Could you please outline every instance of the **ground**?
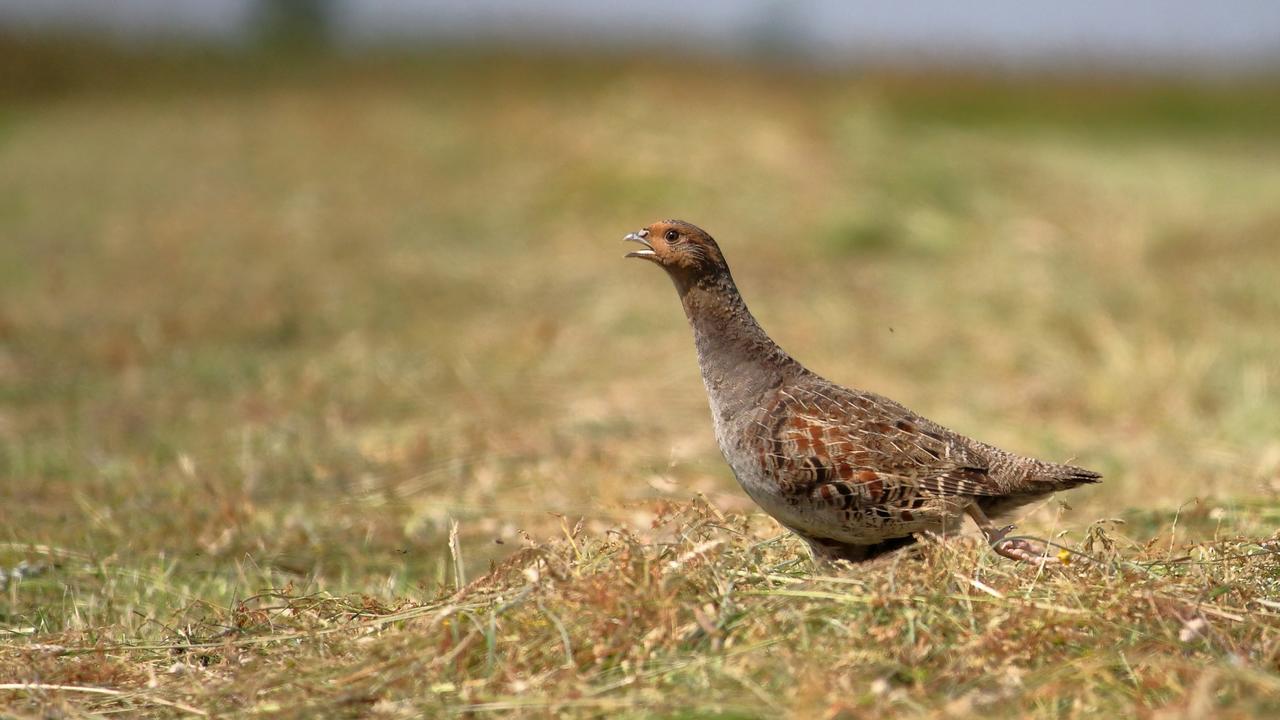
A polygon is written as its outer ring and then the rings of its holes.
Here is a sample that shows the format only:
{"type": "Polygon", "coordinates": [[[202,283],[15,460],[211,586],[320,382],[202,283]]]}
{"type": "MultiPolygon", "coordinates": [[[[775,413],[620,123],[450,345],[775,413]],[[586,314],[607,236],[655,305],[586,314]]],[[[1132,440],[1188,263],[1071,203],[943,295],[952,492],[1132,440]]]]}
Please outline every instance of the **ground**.
{"type": "Polygon", "coordinates": [[[1280,410],[1280,95],[1273,84],[857,74],[679,59],[537,59],[478,54],[234,58],[171,49],[152,55],[5,41],[0,90],[0,624],[0,712],[19,717],[104,714],[317,716],[526,715],[725,717],[1264,715],[1280,712],[1280,410]],[[829,379],[881,392],[958,431],[1014,450],[1103,471],[1105,483],[1068,493],[1017,516],[1020,531],[1065,547],[1060,570],[1011,564],[965,536],[866,566],[816,574],[802,546],[746,500],[717,454],[688,331],[669,283],[652,265],[623,260],[623,234],[666,216],[697,222],[718,237],[750,306],[782,346],[829,379]]]}

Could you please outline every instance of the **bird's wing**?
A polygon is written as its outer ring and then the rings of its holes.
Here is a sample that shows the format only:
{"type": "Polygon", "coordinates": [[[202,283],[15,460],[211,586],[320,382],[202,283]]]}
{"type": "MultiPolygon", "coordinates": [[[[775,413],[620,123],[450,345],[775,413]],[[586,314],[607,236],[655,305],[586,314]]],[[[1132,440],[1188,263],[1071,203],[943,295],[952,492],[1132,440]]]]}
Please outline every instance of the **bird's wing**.
{"type": "Polygon", "coordinates": [[[950,432],[881,396],[833,387],[780,389],[777,400],[761,419],[763,458],[775,477],[786,478],[792,492],[809,495],[843,505],[891,503],[916,497],[991,496],[1005,494],[990,476],[988,462],[950,432]]]}

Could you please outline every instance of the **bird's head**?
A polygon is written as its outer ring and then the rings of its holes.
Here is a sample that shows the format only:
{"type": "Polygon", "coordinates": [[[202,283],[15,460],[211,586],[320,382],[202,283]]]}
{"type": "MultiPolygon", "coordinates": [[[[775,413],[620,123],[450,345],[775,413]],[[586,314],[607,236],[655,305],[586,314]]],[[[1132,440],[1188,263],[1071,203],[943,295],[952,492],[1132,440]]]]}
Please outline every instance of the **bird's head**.
{"type": "Polygon", "coordinates": [[[626,235],[624,241],[640,243],[645,248],[627,253],[626,257],[634,257],[646,259],[660,266],[674,278],[689,280],[728,271],[727,265],[716,243],[710,235],[696,226],[680,220],[666,220],[654,223],[638,231],[626,235]]]}

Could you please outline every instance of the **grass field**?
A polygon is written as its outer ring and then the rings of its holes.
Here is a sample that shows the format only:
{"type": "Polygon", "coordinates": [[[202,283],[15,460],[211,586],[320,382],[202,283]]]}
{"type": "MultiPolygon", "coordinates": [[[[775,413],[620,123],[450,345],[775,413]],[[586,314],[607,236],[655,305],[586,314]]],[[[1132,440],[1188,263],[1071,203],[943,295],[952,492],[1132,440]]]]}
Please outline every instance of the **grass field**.
{"type": "Polygon", "coordinates": [[[7,43],[0,107],[0,578],[0,715],[20,717],[111,715],[424,716],[821,717],[904,716],[1239,717],[1280,713],[1280,224],[1280,89],[1268,82],[1218,86],[809,73],[705,62],[541,59],[470,55],[301,60],[109,53],[7,43]],[[1068,493],[1019,517],[1020,530],[1078,551],[1059,571],[1011,565],[968,537],[837,575],[814,575],[803,549],[740,493],[715,447],[688,330],[669,282],[649,264],[622,261],[621,235],[665,216],[696,221],[719,238],[751,307],[784,347],[827,378],[884,393],[959,431],[1008,448],[1103,471],[1105,484],[1068,493]]]}

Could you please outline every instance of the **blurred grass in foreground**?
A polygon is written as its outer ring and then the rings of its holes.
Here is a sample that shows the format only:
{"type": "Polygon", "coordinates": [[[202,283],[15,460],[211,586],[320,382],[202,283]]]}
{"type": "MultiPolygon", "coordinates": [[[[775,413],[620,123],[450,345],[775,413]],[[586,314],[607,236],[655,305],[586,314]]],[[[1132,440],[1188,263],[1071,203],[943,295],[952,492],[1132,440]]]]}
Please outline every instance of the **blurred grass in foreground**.
{"type": "MultiPolygon", "coordinates": [[[[1078,608],[1090,629],[1023,654],[990,616],[948,620],[978,558],[970,545],[852,575],[870,589],[919,577],[960,584],[928,599],[870,601],[875,621],[777,597],[746,608],[743,643],[772,642],[764,655],[730,652],[733,619],[722,603],[729,575],[754,588],[802,582],[801,550],[765,518],[731,520],[755,529],[714,535],[723,558],[694,572],[667,545],[637,545],[624,563],[611,532],[667,537],[649,528],[667,504],[705,494],[718,512],[753,513],[716,452],[688,333],[669,283],[649,266],[621,261],[620,235],[659,217],[685,217],[719,238],[752,307],[784,347],[832,380],[878,390],[959,431],[1018,450],[1101,469],[1105,484],[1065,495],[1022,520],[1021,528],[1076,544],[1102,519],[1128,560],[1213,562],[1271,537],[1280,482],[1280,136],[1280,92],[1272,82],[1200,87],[1152,83],[826,75],[690,61],[529,59],[479,54],[248,60],[181,52],[144,56],[3,41],[0,125],[0,568],[26,561],[35,575],[6,585],[0,607],[0,678],[140,688],[161,672],[156,697],[220,708],[253,673],[252,701],[288,709],[303,689],[332,701],[357,686],[350,712],[463,707],[527,696],[536,715],[556,699],[594,697],[640,714],[689,707],[764,715],[758,694],[783,707],[836,707],[852,691],[908,711],[989,712],[990,697],[1048,717],[1196,702],[1275,704],[1277,642],[1273,561],[1266,554],[1244,566],[1191,564],[1152,594],[1177,600],[1112,603],[1125,588],[1126,559],[1041,585],[1031,570],[982,562],[1005,581],[997,593],[1078,608]],[[379,623],[369,653],[387,653],[387,671],[336,682],[331,674],[377,663],[341,632],[307,644],[216,645],[312,628],[298,598],[316,598],[319,625],[442,597],[526,544],[569,559],[563,587],[536,580],[518,597],[463,594],[469,620],[379,623]],[[201,653],[122,652],[34,659],[28,642],[75,646],[212,641],[201,653]],[[619,652],[579,653],[613,618],[660,639],[619,652]],[[1062,672],[1066,662],[1080,682],[1008,683],[983,673],[1062,672]],[[797,679],[844,667],[833,687],[794,683],[767,659],[783,657],[797,679]],[[1215,598],[1211,627],[1180,646],[1172,639],[1215,598]],[[916,634],[910,658],[888,638],[968,622],[961,636],[916,634]],[[572,613],[499,621],[505,607],[533,614],[530,597],[572,613]],[[280,615],[244,598],[287,587],[280,615]],[[549,657],[517,669],[510,654],[532,642],[549,657]],[[718,667],[716,680],[648,667],[718,667]],[[666,591],[609,599],[616,583],[666,591]],[[1208,664],[1215,680],[1198,682],[1186,667],[1208,664]],[[570,542],[560,514],[585,523],[570,542]],[[966,676],[960,656],[992,664],[966,676]],[[767,540],[768,566],[747,562],[767,540]]],[[[1017,628],[1057,623],[1019,600],[1017,628]]]]}

